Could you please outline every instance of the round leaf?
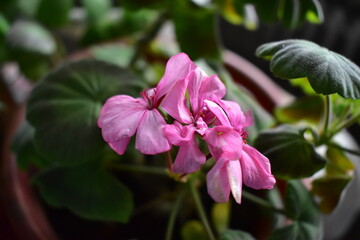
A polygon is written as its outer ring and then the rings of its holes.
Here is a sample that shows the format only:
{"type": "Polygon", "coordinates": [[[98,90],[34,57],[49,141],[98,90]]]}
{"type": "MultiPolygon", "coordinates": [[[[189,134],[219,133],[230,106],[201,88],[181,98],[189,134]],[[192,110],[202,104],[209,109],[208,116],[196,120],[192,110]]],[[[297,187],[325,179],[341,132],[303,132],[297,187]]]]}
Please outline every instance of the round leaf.
{"type": "Polygon", "coordinates": [[[131,191],[112,175],[102,168],[97,165],[97,164],[80,165],[75,167],[57,167],[42,173],[34,180],[39,188],[41,194],[48,204],[58,207],[66,207],[83,218],[99,220],[127,222],[132,212],[133,206],[131,191]]]}
{"type": "Polygon", "coordinates": [[[93,159],[101,153],[104,143],[101,136],[101,132],[97,125],[97,121],[103,102],[111,96],[118,94],[137,95],[143,88],[137,80],[125,70],[114,65],[107,64],[103,62],[94,60],[83,61],[66,63],[46,76],[33,90],[29,100],[28,107],[27,117],[29,121],[35,128],[35,142],[38,150],[42,154],[49,160],[64,164],[76,164],[93,159]]]}
{"type": "Polygon", "coordinates": [[[288,179],[308,177],[312,175],[323,167],[326,161],[320,155],[316,153],[314,146],[304,138],[304,129],[300,129],[289,125],[281,125],[279,127],[261,132],[257,139],[255,141],[255,147],[266,156],[268,157],[271,163],[272,172],[277,178],[288,179]]]}
{"type": "Polygon", "coordinates": [[[256,55],[267,59],[271,59],[270,64],[270,68],[274,75],[283,79],[293,79],[307,77],[312,87],[316,93],[327,95],[333,93],[337,93],[345,98],[349,98],[360,99],[360,71],[359,67],[348,59],[341,55],[319,46],[317,44],[303,40],[286,40],[282,41],[269,43],[260,46],[256,51],[256,55]]]}
{"type": "Polygon", "coordinates": [[[289,181],[286,187],[285,198],[285,207],[287,212],[292,218],[292,223],[284,227],[275,230],[271,235],[269,239],[272,240],[282,239],[283,240],[314,240],[321,239],[320,216],[319,212],[312,199],[310,194],[300,181],[293,180],[289,181]]]}
{"type": "Polygon", "coordinates": [[[43,159],[36,150],[34,144],[33,137],[34,139],[34,129],[29,123],[25,121],[24,123],[17,132],[13,140],[11,148],[16,154],[17,165],[22,169],[27,169],[34,166],[40,168],[47,166],[50,163],[43,159]]]}

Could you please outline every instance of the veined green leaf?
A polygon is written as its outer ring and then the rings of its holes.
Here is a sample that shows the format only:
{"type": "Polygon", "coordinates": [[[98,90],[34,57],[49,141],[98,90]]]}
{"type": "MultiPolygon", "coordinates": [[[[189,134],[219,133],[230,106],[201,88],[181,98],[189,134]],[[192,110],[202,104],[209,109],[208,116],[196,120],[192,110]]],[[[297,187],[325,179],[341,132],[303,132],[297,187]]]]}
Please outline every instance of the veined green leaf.
{"type": "Polygon", "coordinates": [[[294,79],[307,77],[312,87],[317,93],[326,95],[336,93],[345,98],[360,99],[360,71],[359,67],[348,59],[341,55],[319,46],[317,44],[304,40],[286,40],[284,41],[274,42],[261,45],[256,52],[257,56],[267,59],[271,59],[270,64],[270,70],[278,77],[284,79],[294,79]]]}
{"type": "Polygon", "coordinates": [[[109,173],[101,166],[92,162],[74,167],[55,167],[42,173],[35,178],[35,184],[39,187],[40,193],[47,203],[56,207],[65,207],[84,218],[96,220],[111,221],[127,222],[131,215],[133,207],[132,195],[128,188],[118,181],[114,176],[109,173]]]}
{"type": "Polygon", "coordinates": [[[92,60],[85,60],[83,61],[66,63],[46,76],[33,90],[29,100],[27,112],[27,117],[29,121],[35,128],[35,138],[36,146],[40,153],[47,159],[65,165],[73,165],[88,161],[97,157],[101,152],[104,146],[104,142],[101,136],[101,132],[97,125],[97,121],[102,105],[108,97],[118,94],[137,95],[144,87],[140,81],[123,68],[100,61],[92,60]]]}
{"type": "Polygon", "coordinates": [[[287,212],[292,218],[292,223],[284,227],[275,230],[271,235],[269,239],[272,240],[316,240],[321,239],[320,216],[319,212],[312,199],[310,194],[300,181],[292,180],[287,183],[285,198],[285,208],[287,212]]]}
{"type": "Polygon", "coordinates": [[[309,177],[325,166],[326,160],[318,154],[316,153],[314,145],[306,140],[304,136],[305,129],[289,125],[280,125],[279,127],[261,132],[257,139],[255,141],[255,147],[266,156],[268,157],[271,163],[272,172],[276,177],[284,179],[289,179],[309,177]]]}

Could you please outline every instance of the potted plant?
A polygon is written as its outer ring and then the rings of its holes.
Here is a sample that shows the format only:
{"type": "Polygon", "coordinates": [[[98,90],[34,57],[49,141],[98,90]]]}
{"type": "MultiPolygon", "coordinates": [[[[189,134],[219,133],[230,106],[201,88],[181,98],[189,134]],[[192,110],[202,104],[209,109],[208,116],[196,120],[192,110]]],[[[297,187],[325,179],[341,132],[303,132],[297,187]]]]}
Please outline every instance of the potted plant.
{"type": "Polygon", "coordinates": [[[2,185],[5,193],[1,199],[4,207],[11,203],[11,208],[2,207],[0,213],[6,216],[7,234],[17,239],[128,239],[132,238],[157,239],[278,239],[295,238],[319,239],[322,235],[320,211],[330,213],[338,204],[341,194],[351,179],[354,167],[344,153],[359,154],[334,140],[336,135],[358,121],[359,69],[351,60],[305,40],[287,40],[265,44],[257,48],[257,56],[270,60],[270,67],[274,75],[300,86],[309,96],[296,100],[270,81],[267,76],[246,60],[219,48],[215,25],[215,14],[221,14],[226,20],[252,28],[256,26],[255,14],[263,21],[282,21],[286,27],[296,27],[304,21],[322,22],[321,5],[314,0],[298,5],[288,1],[282,6],[278,0],[268,4],[261,1],[216,1],[205,3],[194,1],[122,1],[120,10],[110,1],[83,0],[79,7],[71,1],[52,3],[48,1],[4,1],[0,18],[0,48],[7,50],[1,57],[3,73],[2,118],[5,124],[2,133],[2,185]],[[326,149],[326,155],[318,152],[320,146],[326,149]],[[19,19],[16,11],[27,17],[19,19]],[[23,230],[14,230],[14,223],[23,230]]]}

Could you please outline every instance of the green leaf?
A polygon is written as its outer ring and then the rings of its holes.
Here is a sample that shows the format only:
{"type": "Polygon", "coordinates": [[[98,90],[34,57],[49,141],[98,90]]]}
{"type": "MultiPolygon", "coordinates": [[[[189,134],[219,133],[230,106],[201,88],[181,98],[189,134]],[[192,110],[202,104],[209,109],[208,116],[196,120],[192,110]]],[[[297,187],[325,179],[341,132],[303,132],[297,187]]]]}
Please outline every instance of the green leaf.
{"type": "Polygon", "coordinates": [[[54,53],[56,49],[56,45],[55,41],[50,33],[44,28],[40,25],[34,22],[22,20],[19,20],[12,25],[8,33],[7,38],[7,44],[12,48],[21,51],[38,54],[45,55],[50,55],[54,53]]]}
{"type": "MultiPolygon", "coordinates": [[[[332,95],[331,98],[333,109],[332,107],[334,118],[332,125],[335,129],[338,125],[342,125],[345,120],[354,116],[360,114],[360,101],[352,99],[344,99],[338,95],[332,95]]],[[[360,123],[360,117],[357,122],[360,123]]]]}
{"type": "Polygon", "coordinates": [[[316,95],[315,96],[305,97],[306,98],[297,99],[293,102],[286,106],[277,108],[275,111],[276,118],[281,122],[286,123],[295,123],[301,121],[307,121],[311,123],[318,124],[322,117],[324,108],[324,104],[323,100],[320,96],[316,95]]]}
{"type": "Polygon", "coordinates": [[[88,19],[90,24],[95,24],[102,21],[105,17],[106,18],[108,12],[111,8],[111,4],[112,4],[110,0],[82,0],[82,3],[86,10],[87,15],[87,19],[88,19]]]}
{"type": "Polygon", "coordinates": [[[271,59],[270,64],[270,70],[278,77],[284,79],[293,79],[307,77],[312,87],[317,93],[326,95],[336,93],[345,98],[349,98],[360,99],[360,71],[359,67],[348,59],[341,55],[319,46],[317,44],[304,40],[286,40],[282,41],[269,43],[260,46],[256,51],[257,56],[267,59],[271,59]]]}
{"type": "Polygon", "coordinates": [[[318,24],[322,23],[324,20],[324,16],[322,8],[318,0],[305,0],[303,6],[304,6],[302,10],[304,17],[307,21],[311,23],[318,24]]]}
{"type": "Polygon", "coordinates": [[[4,38],[6,35],[9,29],[9,25],[7,20],[3,15],[3,13],[2,15],[0,11],[0,39],[4,38]]]}
{"type": "Polygon", "coordinates": [[[221,234],[219,239],[222,240],[254,240],[256,239],[249,234],[249,233],[242,231],[236,230],[232,230],[228,229],[221,234]]]}
{"type": "Polygon", "coordinates": [[[314,95],[318,95],[317,94],[313,89],[308,80],[305,76],[304,78],[290,79],[290,82],[292,86],[299,87],[306,95],[310,95],[310,96],[314,95]]]}
{"type": "Polygon", "coordinates": [[[21,127],[16,134],[14,139],[12,143],[12,150],[16,152],[16,156],[17,164],[21,169],[26,169],[33,166],[40,168],[44,167],[49,165],[49,162],[44,159],[37,151],[34,144],[34,128],[26,121],[21,127]]]}
{"type": "Polygon", "coordinates": [[[328,146],[326,154],[328,161],[325,170],[325,174],[324,176],[313,181],[312,186],[312,193],[320,197],[319,207],[322,212],[327,213],[332,212],[337,205],[340,199],[342,193],[348,183],[352,180],[354,167],[352,163],[343,152],[343,151],[334,147],[328,146]]]}
{"type": "Polygon", "coordinates": [[[207,234],[203,226],[200,221],[194,220],[193,220],[186,222],[182,227],[181,231],[182,239],[185,240],[195,240],[193,239],[200,240],[207,240],[208,238],[207,234]]]}
{"type": "Polygon", "coordinates": [[[283,12],[282,10],[283,15],[279,17],[282,19],[282,22],[286,27],[291,28],[295,28],[299,25],[300,21],[300,11],[301,1],[299,0],[284,0],[283,3],[283,12]]]}
{"type": "Polygon", "coordinates": [[[272,173],[277,177],[283,179],[288,179],[309,177],[319,170],[324,167],[326,160],[318,154],[316,152],[313,144],[306,140],[304,136],[305,129],[289,125],[280,125],[279,127],[261,132],[257,139],[255,141],[255,147],[266,156],[268,157],[271,163],[272,173]]]}
{"type": "Polygon", "coordinates": [[[56,167],[46,171],[37,176],[34,180],[39,189],[40,193],[47,203],[56,207],[64,207],[69,209],[78,215],[84,218],[96,220],[111,221],[127,222],[131,215],[133,207],[132,195],[126,186],[125,186],[98,164],[90,163],[91,164],[81,165],[74,167],[56,167]]]}
{"type": "Polygon", "coordinates": [[[20,20],[13,24],[8,32],[6,39],[6,52],[7,58],[18,63],[22,72],[28,79],[37,80],[45,74],[50,68],[50,58],[55,52],[57,48],[56,43],[50,32],[36,22],[20,20]]]}
{"type": "Polygon", "coordinates": [[[316,240],[320,239],[321,234],[320,221],[320,216],[318,211],[309,193],[300,181],[292,180],[287,183],[285,198],[285,208],[287,212],[292,218],[292,223],[284,227],[275,230],[271,235],[269,239],[272,240],[316,240]]]}
{"type": "Polygon", "coordinates": [[[6,50],[5,41],[7,33],[9,29],[9,25],[7,19],[0,13],[0,63],[5,60],[6,56],[6,50]]]}
{"type": "Polygon", "coordinates": [[[213,9],[201,8],[185,1],[181,0],[176,0],[174,6],[172,9],[172,15],[175,26],[176,37],[182,51],[186,52],[191,59],[195,60],[199,58],[205,58],[218,60],[220,56],[219,47],[216,39],[215,22],[215,13],[213,9]]]}
{"type": "Polygon", "coordinates": [[[137,95],[144,87],[136,78],[123,69],[117,66],[94,60],[87,60],[83,61],[66,63],[53,71],[44,78],[33,90],[29,100],[27,112],[27,117],[29,121],[35,128],[35,136],[36,146],[39,151],[46,159],[67,165],[72,165],[91,160],[100,154],[104,146],[100,130],[97,126],[97,119],[101,108],[106,99],[117,94],[137,95]]]}
{"type": "Polygon", "coordinates": [[[134,48],[130,46],[117,44],[118,45],[112,44],[107,44],[109,45],[104,45],[91,48],[91,52],[95,59],[96,59],[111,63],[118,65],[122,67],[127,67],[134,53],[134,48]]]}
{"type": "Polygon", "coordinates": [[[63,25],[67,23],[69,17],[69,13],[71,8],[73,5],[73,0],[63,0],[59,1],[49,0],[41,0],[38,7],[36,16],[38,20],[42,22],[45,25],[51,27],[58,27],[63,25]]]}

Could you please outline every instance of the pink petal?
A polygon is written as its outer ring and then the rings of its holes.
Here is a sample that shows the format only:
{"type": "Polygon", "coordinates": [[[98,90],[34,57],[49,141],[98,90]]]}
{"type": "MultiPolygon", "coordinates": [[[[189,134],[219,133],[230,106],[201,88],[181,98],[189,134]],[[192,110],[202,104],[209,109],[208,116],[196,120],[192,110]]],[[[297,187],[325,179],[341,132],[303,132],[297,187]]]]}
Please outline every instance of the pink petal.
{"type": "Polygon", "coordinates": [[[208,126],[207,125],[203,120],[201,117],[199,117],[196,122],[196,132],[200,134],[201,136],[205,135],[206,131],[208,130],[208,126]]]}
{"type": "Polygon", "coordinates": [[[125,151],[130,140],[130,137],[125,137],[125,138],[118,140],[119,141],[109,143],[110,146],[114,151],[120,155],[124,154],[125,151]]]}
{"type": "Polygon", "coordinates": [[[165,121],[161,115],[156,109],[146,111],[140,123],[137,131],[136,138],[135,148],[144,154],[156,154],[168,151],[171,147],[171,146],[166,138],[163,133],[163,129],[166,125],[165,121]]]}
{"type": "Polygon", "coordinates": [[[201,70],[201,69],[197,67],[194,71],[190,73],[188,77],[189,81],[188,86],[188,91],[191,105],[193,113],[196,114],[201,110],[203,103],[203,99],[200,99],[199,94],[200,96],[200,91],[202,83],[209,77],[201,70]]]}
{"type": "Polygon", "coordinates": [[[166,67],[164,75],[158,84],[156,90],[156,95],[155,102],[156,102],[169,91],[171,90],[178,80],[181,80],[186,78],[188,74],[196,68],[196,66],[185,53],[179,53],[179,54],[172,56],[168,61],[166,65],[166,67]]]}
{"type": "Polygon", "coordinates": [[[238,103],[232,101],[220,100],[218,103],[222,109],[223,109],[228,117],[231,124],[231,126],[232,126],[238,129],[242,129],[247,126],[244,125],[246,122],[245,116],[240,107],[238,103]]]}
{"type": "Polygon", "coordinates": [[[213,198],[214,201],[219,202],[226,202],[229,200],[230,190],[228,174],[227,167],[227,161],[224,159],[219,159],[208,173],[206,178],[207,180],[207,187],[209,195],[213,198]]]}
{"type": "Polygon", "coordinates": [[[229,182],[230,188],[233,196],[237,203],[239,204],[241,203],[242,185],[242,174],[241,169],[240,162],[236,160],[232,161],[231,160],[227,162],[227,171],[229,182]]]}
{"type": "Polygon", "coordinates": [[[205,163],[206,159],[205,155],[201,152],[197,145],[196,138],[194,134],[191,140],[188,144],[180,146],[179,150],[172,168],[173,172],[181,174],[186,174],[191,173],[196,171],[205,163]]]}
{"type": "Polygon", "coordinates": [[[271,173],[271,168],[269,160],[254,148],[246,144],[243,147],[243,153],[240,159],[240,163],[242,168],[243,180],[244,184],[249,187],[256,189],[272,189],[276,181],[274,177],[271,173]]]}
{"type": "Polygon", "coordinates": [[[187,86],[188,80],[186,79],[182,79],[177,82],[171,90],[170,90],[162,101],[161,106],[165,111],[175,119],[180,122],[190,124],[188,123],[192,123],[192,116],[186,104],[185,94],[187,86]]]}
{"type": "Polygon", "coordinates": [[[209,149],[212,155],[216,160],[222,157],[226,157],[229,160],[235,160],[239,159],[242,153],[242,147],[243,143],[241,135],[236,131],[231,128],[224,126],[218,126],[208,130],[205,135],[204,139],[209,145],[209,149]]]}
{"type": "Polygon", "coordinates": [[[194,135],[195,129],[193,125],[188,125],[184,126],[179,123],[180,122],[175,121],[173,125],[169,124],[164,127],[164,133],[170,143],[177,146],[187,145],[192,139],[194,135]]]}
{"type": "Polygon", "coordinates": [[[224,97],[226,93],[226,89],[225,86],[218,77],[217,75],[213,75],[209,77],[202,83],[199,93],[199,97],[200,101],[208,100],[215,101],[219,100],[224,97]]]}
{"type": "Polygon", "coordinates": [[[188,79],[189,77],[189,84],[188,89],[190,100],[191,106],[194,114],[197,114],[201,109],[204,104],[204,100],[216,101],[220,99],[225,96],[226,90],[224,85],[216,75],[208,77],[200,68],[196,68],[193,72],[189,74],[188,79]]]}
{"type": "Polygon", "coordinates": [[[102,108],[98,122],[98,126],[102,128],[102,134],[105,141],[110,142],[115,142],[124,138],[133,136],[146,110],[146,104],[144,100],[140,98],[135,99],[129,96],[125,95],[118,95],[108,99],[102,108]]]}
{"type": "Polygon", "coordinates": [[[231,125],[227,116],[223,109],[217,104],[211,101],[207,100],[204,101],[209,110],[215,115],[217,119],[221,124],[222,125],[227,126],[231,126],[231,125]]]}
{"type": "Polygon", "coordinates": [[[243,126],[246,127],[250,126],[254,124],[254,120],[252,114],[250,110],[247,110],[244,115],[245,117],[245,119],[243,121],[243,126]]]}

